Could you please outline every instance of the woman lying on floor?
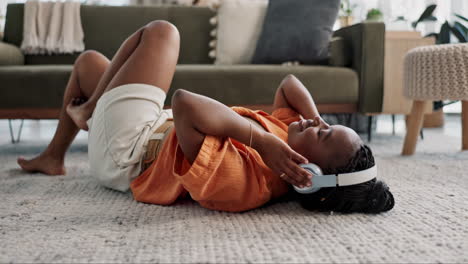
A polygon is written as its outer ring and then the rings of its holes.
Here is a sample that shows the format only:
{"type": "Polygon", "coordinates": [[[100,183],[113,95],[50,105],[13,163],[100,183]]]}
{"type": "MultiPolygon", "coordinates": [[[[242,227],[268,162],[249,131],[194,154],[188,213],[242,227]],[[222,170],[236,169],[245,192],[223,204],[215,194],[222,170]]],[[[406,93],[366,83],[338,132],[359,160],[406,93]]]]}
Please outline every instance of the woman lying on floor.
{"type": "MultiPolygon", "coordinates": [[[[314,183],[312,175],[298,164],[312,162],[321,167],[326,174],[344,173],[365,170],[374,166],[374,159],[371,151],[354,131],[344,126],[329,126],[320,116],[313,100],[307,90],[298,79],[290,75],[283,80],[276,92],[273,115],[238,107],[230,108],[212,99],[183,90],[177,90],[172,99],[174,130],[168,121],[171,117],[171,112],[162,108],[174,74],[179,52],[179,33],[173,25],[164,21],[156,21],[148,24],[129,37],[122,45],[111,62],[101,54],[93,51],[83,52],[76,61],[64,95],[63,106],[55,135],[46,150],[34,159],[28,160],[20,157],[17,162],[26,171],[36,171],[51,175],[65,175],[64,160],[66,151],[80,129],[89,130],[88,147],[91,173],[105,186],[117,190],[126,191],[130,188],[136,200],[147,203],[170,205],[180,198],[189,196],[203,206],[210,209],[236,212],[258,208],[271,200],[285,195],[296,187],[307,187],[314,183]],[[149,139],[155,135],[162,143],[161,154],[154,158],[154,151],[147,150],[149,139]],[[161,135],[154,133],[164,127],[161,135]]],[[[296,194],[302,205],[309,210],[376,213],[391,210],[394,204],[393,197],[385,183],[374,179],[351,186],[321,188],[318,192],[307,194],[296,194]]]]}

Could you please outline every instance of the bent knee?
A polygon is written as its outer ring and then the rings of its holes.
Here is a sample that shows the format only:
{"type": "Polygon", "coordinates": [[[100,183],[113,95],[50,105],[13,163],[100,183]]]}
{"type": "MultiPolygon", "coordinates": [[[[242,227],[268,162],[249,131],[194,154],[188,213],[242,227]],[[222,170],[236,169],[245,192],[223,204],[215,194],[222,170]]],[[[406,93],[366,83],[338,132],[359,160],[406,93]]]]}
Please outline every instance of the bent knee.
{"type": "Polygon", "coordinates": [[[175,109],[178,109],[183,105],[187,103],[187,97],[189,96],[189,92],[183,89],[177,89],[172,96],[171,105],[174,111],[178,111],[175,109]]]}
{"type": "Polygon", "coordinates": [[[285,84],[293,81],[297,79],[293,74],[289,74],[287,75],[286,75],[282,81],[285,84]]]}
{"type": "Polygon", "coordinates": [[[75,65],[80,64],[90,64],[95,65],[97,66],[109,61],[105,56],[97,51],[93,50],[86,50],[79,55],[75,62],[75,65]]]}
{"type": "Polygon", "coordinates": [[[144,27],[144,33],[145,37],[161,39],[169,40],[174,41],[179,41],[179,32],[177,28],[171,23],[167,21],[161,20],[157,20],[149,23],[144,27]]]}
{"type": "Polygon", "coordinates": [[[191,92],[181,89],[177,89],[174,93],[172,97],[171,105],[173,112],[175,116],[183,114],[191,114],[194,110],[194,96],[191,92]]]}

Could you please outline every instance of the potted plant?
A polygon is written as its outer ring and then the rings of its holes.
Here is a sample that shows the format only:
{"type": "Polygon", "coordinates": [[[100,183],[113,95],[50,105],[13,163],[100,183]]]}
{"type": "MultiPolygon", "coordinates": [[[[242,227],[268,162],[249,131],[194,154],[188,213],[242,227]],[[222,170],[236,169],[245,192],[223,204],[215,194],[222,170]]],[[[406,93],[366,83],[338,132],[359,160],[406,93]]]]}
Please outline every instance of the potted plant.
{"type": "MultiPolygon", "coordinates": [[[[436,38],[436,44],[446,44],[451,43],[451,37],[452,35],[456,37],[460,43],[466,43],[468,39],[468,29],[463,23],[468,22],[468,19],[458,14],[453,14],[461,21],[455,21],[452,25],[446,20],[442,25],[440,29],[439,33],[430,33],[425,37],[430,37],[432,36],[436,38]]],[[[417,21],[413,22],[412,25],[413,29],[416,30],[417,25],[422,22],[433,21],[438,21],[433,15],[434,10],[436,9],[437,5],[429,5],[425,10],[417,21]]]]}
{"type": "Polygon", "coordinates": [[[358,5],[354,4],[352,5],[350,2],[350,0],[343,0],[340,5],[340,17],[339,15],[340,26],[343,27],[348,26],[352,24],[354,19],[353,16],[353,9],[358,5]]]}
{"type": "Polygon", "coordinates": [[[371,21],[383,21],[383,14],[380,10],[376,8],[371,8],[367,13],[366,20],[371,21]]]}

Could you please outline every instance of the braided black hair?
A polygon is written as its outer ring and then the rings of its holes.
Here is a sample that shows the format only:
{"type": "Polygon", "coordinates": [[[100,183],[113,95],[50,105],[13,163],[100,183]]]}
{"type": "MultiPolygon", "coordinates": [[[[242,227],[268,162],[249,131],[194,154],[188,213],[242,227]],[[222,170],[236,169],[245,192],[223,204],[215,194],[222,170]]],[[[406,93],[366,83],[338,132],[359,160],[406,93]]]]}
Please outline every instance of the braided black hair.
{"type": "MultiPolygon", "coordinates": [[[[297,194],[300,203],[305,209],[313,211],[315,210],[322,211],[333,211],[345,213],[359,212],[366,213],[378,213],[391,210],[394,206],[394,198],[387,185],[383,182],[379,180],[374,179],[370,181],[356,185],[340,187],[321,188],[318,192],[310,194],[297,194]]],[[[366,145],[362,145],[356,153],[349,161],[346,165],[338,168],[327,168],[323,169],[324,174],[348,173],[367,169],[375,165],[375,161],[370,148],[366,145]]]]}

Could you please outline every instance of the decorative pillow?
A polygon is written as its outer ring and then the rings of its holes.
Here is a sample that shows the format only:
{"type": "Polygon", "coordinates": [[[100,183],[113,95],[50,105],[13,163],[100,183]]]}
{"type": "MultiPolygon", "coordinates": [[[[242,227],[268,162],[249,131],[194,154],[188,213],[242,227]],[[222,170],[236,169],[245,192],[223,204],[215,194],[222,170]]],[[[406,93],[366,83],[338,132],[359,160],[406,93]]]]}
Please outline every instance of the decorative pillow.
{"type": "Polygon", "coordinates": [[[257,64],[279,64],[290,61],[297,61],[303,64],[320,64],[327,63],[328,53],[328,46],[332,33],[333,26],[337,18],[340,4],[340,0],[270,0],[263,26],[262,32],[256,48],[252,63],[257,64]]]}
{"type": "Polygon", "coordinates": [[[217,24],[217,29],[212,32],[212,36],[216,35],[217,40],[209,45],[216,50],[210,53],[210,57],[216,57],[215,64],[229,65],[234,64],[250,64],[255,50],[258,39],[260,35],[268,4],[268,0],[224,0],[219,5],[217,19],[212,19],[211,24],[217,24]]]}

